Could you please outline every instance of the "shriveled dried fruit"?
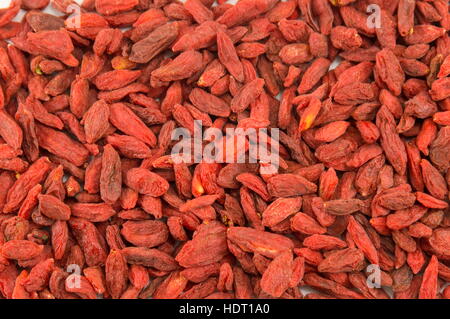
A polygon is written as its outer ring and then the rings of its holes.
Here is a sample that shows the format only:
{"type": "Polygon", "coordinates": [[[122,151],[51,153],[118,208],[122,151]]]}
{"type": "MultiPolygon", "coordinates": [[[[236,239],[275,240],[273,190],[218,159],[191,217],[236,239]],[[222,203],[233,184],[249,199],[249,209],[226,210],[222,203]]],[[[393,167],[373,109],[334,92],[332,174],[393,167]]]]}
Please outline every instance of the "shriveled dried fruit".
{"type": "Polygon", "coordinates": [[[291,0],[241,0],[232,4],[222,0],[188,0],[183,2],[166,0],[86,0],[79,6],[73,0],[53,0],[51,5],[62,17],[43,12],[50,0],[14,0],[0,11],[0,299],[134,299],[245,298],[322,299],[449,298],[450,222],[448,215],[450,176],[450,18],[448,1],[291,0]],[[374,275],[380,275],[382,289],[368,285],[374,275]],[[373,265],[379,266],[380,273],[372,273],[373,265]]]}

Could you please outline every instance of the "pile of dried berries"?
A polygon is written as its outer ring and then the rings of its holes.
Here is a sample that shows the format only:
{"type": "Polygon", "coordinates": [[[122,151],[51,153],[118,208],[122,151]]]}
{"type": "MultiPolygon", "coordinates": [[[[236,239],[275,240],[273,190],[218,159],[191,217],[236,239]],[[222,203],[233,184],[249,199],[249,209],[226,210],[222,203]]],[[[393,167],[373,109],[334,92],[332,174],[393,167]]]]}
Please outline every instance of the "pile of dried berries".
{"type": "Polygon", "coordinates": [[[66,16],[55,16],[42,12],[50,0],[13,0],[9,8],[0,10],[0,294],[4,298],[194,298],[389,298],[386,287],[398,298],[450,298],[450,287],[443,289],[450,280],[450,216],[448,210],[450,174],[450,18],[448,0],[241,0],[235,5],[215,0],[84,0],[79,11],[72,0],[53,0],[49,4],[66,16]],[[201,120],[205,128],[280,128],[280,172],[267,175],[262,169],[267,163],[175,163],[170,156],[172,131],[179,126],[194,131],[194,120],[201,120]],[[22,22],[12,21],[21,8],[28,11],[22,22]],[[330,64],[338,57],[340,65],[330,71],[330,64]],[[307,285],[313,291],[303,297],[307,285]]]}

